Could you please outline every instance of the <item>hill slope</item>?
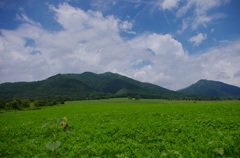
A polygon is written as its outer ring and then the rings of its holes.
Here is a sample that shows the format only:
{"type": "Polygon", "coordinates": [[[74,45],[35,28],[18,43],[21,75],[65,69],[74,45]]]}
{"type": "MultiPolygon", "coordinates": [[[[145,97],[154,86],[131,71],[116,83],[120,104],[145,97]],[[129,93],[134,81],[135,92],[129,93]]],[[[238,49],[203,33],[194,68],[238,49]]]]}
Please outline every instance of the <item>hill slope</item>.
{"type": "Polygon", "coordinates": [[[49,97],[67,97],[71,96],[73,98],[80,98],[87,95],[93,94],[97,94],[101,93],[99,92],[80,81],[75,79],[69,78],[63,75],[59,74],[51,77],[45,80],[33,82],[26,82],[6,83],[0,84],[0,98],[28,98],[49,97]]]}
{"type": "Polygon", "coordinates": [[[26,82],[6,83],[0,84],[0,98],[15,98],[26,97],[30,98],[39,97],[54,97],[58,96],[67,97],[74,97],[74,99],[86,97],[91,96],[95,96],[99,95],[101,96],[110,94],[113,96],[133,96],[140,95],[145,98],[176,98],[182,96],[182,94],[174,91],[169,90],[153,84],[140,82],[136,80],[114,73],[109,72],[101,74],[97,74],[90,72],[86,72],[81,74],[60,74],[53,76],[41,81],[33,82],[26,82]]]}
{"type": "Polygon", "coordinates": [[[108,72],[101,74],[97,74],[90,72],[84,72],[86,73],[78,74],[66,74],[68,77],[76,79],[81,81],[98,91],[104,92],[107,93],[111,93],[117,95],[127,96],[127,95],[131,96],[136,95],[138,94],[146,97],[155,98],[161,98],[178,97],[182,96],[182,94],[177,92],[166,89],[157,85],[152,84],[148,83],[144,83],[127,77],[125,76],[114,73],[108,72]]]}
{"type": "Polygon", "coordinates": [[[240,97],[240,88],[235,86],[224,83],[223,82],[206,80],[199,80],[199,81],[186,88],[177,91],[180,92],[188,94],[192,94],[208,96],[221,97],[240,97]]]}

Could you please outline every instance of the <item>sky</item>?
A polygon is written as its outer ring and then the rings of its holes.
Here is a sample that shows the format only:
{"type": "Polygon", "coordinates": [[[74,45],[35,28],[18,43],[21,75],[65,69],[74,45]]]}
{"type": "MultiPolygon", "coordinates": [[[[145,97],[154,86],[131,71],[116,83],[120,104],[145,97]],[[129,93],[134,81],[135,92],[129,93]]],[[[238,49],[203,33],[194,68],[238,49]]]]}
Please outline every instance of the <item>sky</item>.
{"type": "Polygon", "coordinates": [[[19,0],[15,1],[9,0],[0,0],[0,83],[24,81],[38,81],[60,73],[82,73],[88,71],[96,73],[112,72],[117,73],[145,82],[153,83],[172,90],[182,89],[202,79],[220,81],[240,87],[240,0],[234,0],[19,0]]]}

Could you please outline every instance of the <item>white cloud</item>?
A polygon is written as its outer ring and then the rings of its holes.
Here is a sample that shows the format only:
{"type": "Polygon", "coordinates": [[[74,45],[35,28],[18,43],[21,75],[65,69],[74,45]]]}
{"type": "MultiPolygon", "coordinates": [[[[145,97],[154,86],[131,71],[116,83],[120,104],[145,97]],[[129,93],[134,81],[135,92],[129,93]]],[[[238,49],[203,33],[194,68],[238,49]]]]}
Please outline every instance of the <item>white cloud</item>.
{"type": "Polygon", "coordinates": [[[190,20],[186,18],[182,20],[182,24],[181,29],[176,32],[179,34],[180,34],[184,32],[187,28],[189,24],[189,22],[190,20]]]}
{"type": "Polygon", "coordinates": [[[133,26],[133,24],[128,21],[124,21],[122,22],[121,22],[119,26],[120,26],[120,30],[121,29],[125,32],[131,34],[136,34],[136,32],[132,31],[131,30],[133,26]]]}
{"type": "Polygon", "coordinates": [[[207,34],[205,34],[199,33],[198,35],[194,36],[189,39],[190,42],[194,43],[194,46],[199,46],[200,43],[201,45],[202,41],[207,39],[207,34]]]}
{"type": "Polygon", "coordinates": [[[120,20],[112,16],[103,17],[102,13],[91,11],[85,12],[81,9],[75,8],[65,3],[63,3],[57,7],[51,6],[49,8],[55,12],[56,20],[65,29],[57,32],[47,32],[39,25],[35,25],[35,22],[28,23],[30,20],[26,15],[24,19],[28,19],[25,24],[22,24],[17,30],[11,31],[2,29],[0,39],[1,39],[0,52],[2,59],[0,67],[1,78],[1,82],[9,81],[42,79],[49,76],[58,73],[90,71],[110,71],[112,66],[126,64],[122,59],[129,57],[124,46],[126,45],[119,35],[119,32],[127,30],[127,31],[131,31],[131,24],[128,22],[120,20]],[[34,41],[34,45],[30,45],[26,46],[27,39],[34,41]],[[32,75],[27,76],[27,72],[32,75]]]}
{"type": "MultiPolygon", "coordinates": [[[[179,8],[176,14],[178,18],[184,18],[188,11],[189,12],[193,11],[191,18],[191,27],[194,31],[195,30],[200,26],[207,27],[207,23],[208,24],[214,20],[225,17],[225,14],[221,13],[216,14],[212,14],[208,13],[213,9],[221,6],[226,4],[231,0],[210,0],[212,1],[206,0],[189,0],[184,2],[185,4],[179,8]]],[[[189,17],[188,18],[189,20],[189,17]]]]}
{"type": "Polygon", "coordinates": [[[105,11],[109,9],[113,6],[117,4],[117,1],[113,0],[92,0],[91,5],[92,7],[97,9],[98,10],[105,11]]]}
{"type": "Polygon", "coordinates": [[[89,30],[93,29],[98,31],[107,32],[105,31],[111,32],[115,32],[118,30],[118,26],[119,20],[113,17],[114,16],[103,17],[102,13],[101,12],[97,12],[91,11],[85,12],[79,8],[75,8],[65,3],[59,5],[59,9],[53,6],[50,8],[56,12],[56,18],[57,22],[61,24],[65,29],[70,30],[78,31],[83,30],[89,30]]]}
{"type": "Polygon", "coordinates": [[[194,7],[194,13],[197,15],[206,15],[209,10],[220,6],[228,3],[229,2],[231,1],[229,0],[210,0],[212,1],[204,0],[189,0],[185,2],[185,6],[184,4],[178,11],[177,14],[178,17],[182,17],[183,16],[193,7],[194,7]]]}
{"type": "MultiPolygon", "coordinates": [[[[132,26],[131,22],[123,21],[113,16],[103,16],[100,12],[88,11],[87,12],[64,3],[56,7],[52,6],[50,7],[55,13],[56,21],[63,26],[63,30],[56,32],[49,32],[42,28],[42,26],[27,22],[21,25],[15,30],[0,30],[0,82],[13,81],[18,81],[22,80],[27,81],[38,80],[43,79],[58,73],[80,73],[86,71],[101,72],[110,71],[120,73],[139,80],[147,82],[155,83],[161,86],[172,89],[178,89],[183,88],[202,78],[225,81],[236,85],[240,85],[239,81],[240,41],[230,42],[219,48],[213,48],[200,56],[190,56],[185,52],[181,43],[168,34],[145,33],[127,41],[123,40],[119,33],[126,30],[131,31],[132,26]],[[29,39],[35,43],[32,45],[26,45],[29,39]]],[[[206,35],[200,34],[202,39],[197,38],[192,40],[194,44],[200,44],[206,35]]]]}
{"type": "Polygon", "coordinates": [[[160,5],[160,6],[164,11],[166,9],[170,10],[177,7],[178,5],[179,0],[163,0],[163,1],[160,5]]]}
{"type": "Polygon", "coordinates": [[[201,60],[202,66],[204,69],[203,73],[205,77],[209,79],[222,81],[231,84],[235,85],[240,86],[240,76],[234,76],[239,72],[240,62],[239,64],[240,58],[240,40],[235,40],[237,41],[229,42],[228,44],[224,44],[220,43],[221,46],[214,48],[210,49],[207,53],[204,54],[199,57],[199,60],[201,60]]]}
{"type": "Polygon", "coordinates": [[[23,8],[19,8],[20,13],[18,14],[16,14],[16,19],[23,22],[24,23],[28,23],[32,25],[39,26],[41,26],[41,24],[34,21],[28,18],[24,9],[23,8]]]}

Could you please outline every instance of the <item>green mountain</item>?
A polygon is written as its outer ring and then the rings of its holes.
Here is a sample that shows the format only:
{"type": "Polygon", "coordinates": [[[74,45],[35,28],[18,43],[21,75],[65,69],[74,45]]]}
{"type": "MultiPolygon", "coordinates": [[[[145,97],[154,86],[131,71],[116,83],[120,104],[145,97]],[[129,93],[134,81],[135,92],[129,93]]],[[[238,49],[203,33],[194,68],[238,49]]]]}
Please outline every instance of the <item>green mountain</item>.
{"type": "Polygon", "coordinates": [[[97,74],[90,72],[86,72],[78,75],[76,74],[64,74],[71,78],[73,78],[81,81],[98,91],[106,93],[110,93],[115,95],[116,96],[131,96],[140,95],[145,97],[146,98],[176,98],[182,96],[182,94],[174,91],[172,91],[156,85],[148,83],[144,83],[127,77],[125,76],[114,73],[108,72],[101,74],[97,74]]]}
{"type": "Polygon", "coordinates": [[[6,83],[0,84],[0,98],[31,98],[48,97],[52,98],[53,97],[66,97],[71,96],[71,98],[77,98],[92,94],[97,94],[101,93],[97,91],[90,87],[84,83],[78,80],[70,78],[64,75],[59,74],[55,76],[53,76],[45,80],[33,82],[26,82],[6,83]]]}
{"type": "Polygon", "coordinates": [[[199,80],[199,81],[186,88],[177,91],[180,92],[188,94],[202,95],[206,96],[219,97],[240,97],[240,88],[235,86],[224,83],[217,81],[203,80],[199,80]]]}
{"type": "Polygon", "coordinates": [[[53,76],[41,81],[29,82],[24,82],[6,83],[0,84],[0,98],[39,98],[43,97],[52,98],[62,98],[70,100],[76,100],[89,98],[89,99],[109,97],[127,97],[129,96],[134,97],[138,95],[144,98],[169,98],[173,99],[184,98],[194,98],[199,95],[203,96],[218,97],[240,97],[240,88],[238,87],[215,81],[201,80],[194,84],[184,89],[182,89],[176,92],[164,88],[154,84],[141,82],[125,76],[114,73],[108,72],[100,74],[96,74],[91,72],[85,72],[81,74],[60,74],[53,76]]]}
{"type": "Polygon", "coordinates": [[[81,99],[91,97],[102,97],[108,95],[115,97],[125,97],[130,96],[135,97],[137,94],[145,98],[177,98],[183,96],[181,93],[169,90],[153,84],[140,82],[136,80],[114,73],[108,72],[101,74],[97,74],[90,72],[85,72],[81,74],[60,74],[53,76],[41,81],[31,82],[26,82],[6,83],[0,84],[0,98],[21,98],[28,97],[26,98],[49,97],[61,97],[75,99],[81,99]]]}

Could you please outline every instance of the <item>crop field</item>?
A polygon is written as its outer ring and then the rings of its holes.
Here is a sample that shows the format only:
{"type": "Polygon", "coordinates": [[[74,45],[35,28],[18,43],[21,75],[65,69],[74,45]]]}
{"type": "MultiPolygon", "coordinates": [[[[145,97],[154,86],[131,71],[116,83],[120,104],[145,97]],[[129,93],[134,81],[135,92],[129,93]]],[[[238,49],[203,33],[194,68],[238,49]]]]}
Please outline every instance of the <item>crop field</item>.
{"type": "Polygon", "coordinates": [[[46,157],[67,158],[90,157],[129,158],[134,157],[143,158],[147,157],[190,158],[229,157],[236,158],[240,157],[240,101],[181,101],[155,100],[151,99],[147,100],[142,99],[137,101],[122,98],[116,99],[88,101],[76,101],[68,102],[63,105],[48,107],[39,110],[6,112],[0,114],[0,157],[30,157],[39,158],[46,157]]]}

